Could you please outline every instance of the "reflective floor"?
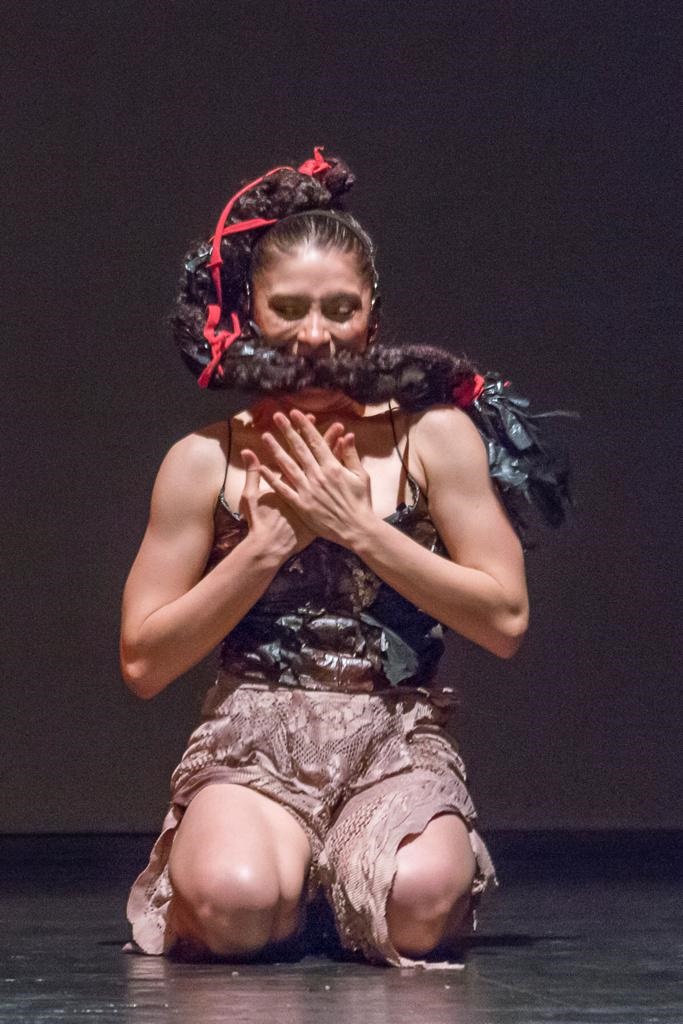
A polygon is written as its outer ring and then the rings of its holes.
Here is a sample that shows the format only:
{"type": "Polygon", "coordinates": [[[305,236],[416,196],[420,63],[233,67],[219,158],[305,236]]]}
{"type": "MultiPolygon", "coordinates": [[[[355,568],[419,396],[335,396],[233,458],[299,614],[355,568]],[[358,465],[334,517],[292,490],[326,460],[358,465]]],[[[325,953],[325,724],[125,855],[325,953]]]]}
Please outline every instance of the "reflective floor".
{"type": "Polygon", "coordinates": [[[521,1024],[604,1022],[608,1024],[683,1024],[682,923],[680,833],[515,834],[490,832],[486,837],[500,873],[501,889],[482,905],[478,933],[467,945],[464,970],[420,971],[377,967],[317,954],[293,962],[258,964],[190,964],[121,953],[121,946],[129,937],[123,910],[129,883],[145,862],[152,836],[0,837],[0,895],[2,903],[2,950],[0,958],[0,1020],[9,1022],[80,1021],[205,1024],[274,1021],[283,1024],[411,1022],[418,1024],[521,1024]]]}

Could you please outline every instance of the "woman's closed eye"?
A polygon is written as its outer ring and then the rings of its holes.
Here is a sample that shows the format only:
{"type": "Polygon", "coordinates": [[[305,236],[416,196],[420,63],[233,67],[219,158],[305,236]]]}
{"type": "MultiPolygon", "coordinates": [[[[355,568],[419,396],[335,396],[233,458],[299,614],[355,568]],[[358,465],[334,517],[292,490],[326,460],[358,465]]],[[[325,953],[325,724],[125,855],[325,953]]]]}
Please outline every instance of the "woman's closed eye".
{"type": "MultiPolygon", "coordinates": [[[[338,295],[323,300],[320,307],[322,315],[328,319],[342,322],[350,319],[361,306],[360,297],[343,295],[338,295]]],[[[272,310],[283,319],[291,321],[302,319],[306,316],[311,305],[307,300],[294,297],[290,298],[281,297],[273,300],[269,303],[272,310]]]]}
{"type": "Polygon", "coordinates": [[[343,321],[349,319],[360,307],[360,302],[355,303],[348,300],[334,300],[329,303],[323,303],[321,308],[323,315],[332,320],[343,321]]]}
{"type": "Polygon", "coordinates": [[[301,319],[306,315],[308,308],[308,304],[304,302],[296,300],[281,300],[271,303],[271,307],[276,314],[282,318],[288,320],[296,320],[301,319]]]}

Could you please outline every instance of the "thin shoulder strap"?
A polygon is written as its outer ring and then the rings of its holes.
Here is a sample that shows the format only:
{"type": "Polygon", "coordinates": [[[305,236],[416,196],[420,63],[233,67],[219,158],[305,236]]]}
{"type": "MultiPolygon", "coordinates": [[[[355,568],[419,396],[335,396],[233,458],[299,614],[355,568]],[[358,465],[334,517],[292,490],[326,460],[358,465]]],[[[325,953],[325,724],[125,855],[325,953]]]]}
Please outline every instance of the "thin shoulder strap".
{"type": "MultiPolygon", "coordinates": [[[[396,449],[398,453],[407,478],[413,489],[419,489],[419,485],[410,472],[403,453],[400,451],[391,402],[389,402],[389,408],[391,425],[396,449]]],[[[406,438],[405,451],[407,454],[410,439],[409,434],[409,424],[406,430],[406,438]]]]}
{"type": "Polygon", "coordinates": [[[223,483],[220,494],[225,495],[225,486],[227,479],[228,469],[230,464],[232,441],[232,427],[230,418],[227,419],[228,437],[228,449],[225,470],[223,483]]]}

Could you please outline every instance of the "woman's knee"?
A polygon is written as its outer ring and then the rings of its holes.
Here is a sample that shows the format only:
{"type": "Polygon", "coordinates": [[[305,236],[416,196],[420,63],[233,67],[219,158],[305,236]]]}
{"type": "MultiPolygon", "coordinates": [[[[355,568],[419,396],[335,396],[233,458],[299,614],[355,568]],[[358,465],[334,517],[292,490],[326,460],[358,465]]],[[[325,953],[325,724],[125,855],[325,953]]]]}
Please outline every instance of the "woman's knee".
{"type": "Polygon", "coordinates": [[[446,935],[454,933],[467,916],[471,903],[471,891],[476,865],[464,822],[454,814],[431,820],[422,834],[405,838],[398,851],[396,873],[387,905],[387,921],[390,938],[397,949],[408,955],[421,955],[436,947],[446,935]]]}
{"type": "Polygon", "coordinates": [[[169,868],[180,934],[200,940],[216,955],[245,955],[257,952],[269,942],[287,937],[297,926],[296,911],[310,857],[310,850],[306,836],[303,844],[296,830],[301,828],[294,820],[282,819],[288,813],[277,805],[274,812],[266,798],[233,786],[222,786],[211,793],[203,791],[195,797],[182,822],[172,847],[169,868]]]}
{"type": "Polygon", "coordinates": [[[280,890],[275,872],[266,872],[248,864],[236,862],[229,865],[221,864],[216,865],[204,864],[195,877],[191,886],[177,889],[175,896],[182,903],[185,914],[193,919],[196,933],[213,953],[220,955],[255,953],[270,941],[278,917],[280,905],[280,890]]]}
{"type": "Polygon", "coordinates": [[[450,940],[459,934],[471,911],[471,892],[463,893],[452,903],[448,912],[442,914],[424,907],[403,908],[394,904],[387,908],[387,920],[389,936],[394,946],[400,954],[408,956],[422,956],[430,952],[446,940],[450,940]]]}

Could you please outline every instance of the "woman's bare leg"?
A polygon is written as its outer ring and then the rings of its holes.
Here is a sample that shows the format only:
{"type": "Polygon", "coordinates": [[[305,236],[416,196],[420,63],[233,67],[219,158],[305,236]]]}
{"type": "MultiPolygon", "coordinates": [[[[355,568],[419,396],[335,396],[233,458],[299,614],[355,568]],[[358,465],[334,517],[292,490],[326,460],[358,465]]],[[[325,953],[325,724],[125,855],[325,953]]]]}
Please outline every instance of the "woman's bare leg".
{"type": "Polygon", "coordinates": [[[413,957],[422,956],[456,935],[466,920],[471,906],[471,889],[476,869],[476,864],[465,823],[457,814],[447,813],[433,817],[421,834],[405,836],[397,852],[397,869],[387,906],[387,923],[391,940],[401,955],[413,957]]]}
{"type": "Polygon", "coordinates": [[[294,933],[299,921],[301,897],[311,858],[310,843],[303,828],[291,813],[272,799],[245,786],[226,783],[206,785],[193,799],[184,814],[174,839],[169,861],[169,873],[174,891],[171,907],[174,928],[179,935],[201,941],[212,953],[223,956],[243,956],[256,953],[270,942],[282,940],[294,933]]]}

